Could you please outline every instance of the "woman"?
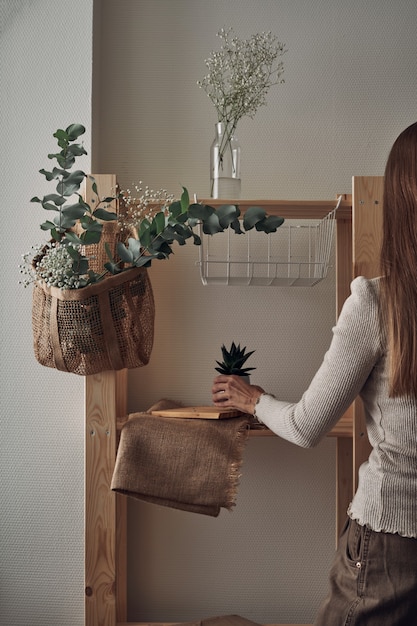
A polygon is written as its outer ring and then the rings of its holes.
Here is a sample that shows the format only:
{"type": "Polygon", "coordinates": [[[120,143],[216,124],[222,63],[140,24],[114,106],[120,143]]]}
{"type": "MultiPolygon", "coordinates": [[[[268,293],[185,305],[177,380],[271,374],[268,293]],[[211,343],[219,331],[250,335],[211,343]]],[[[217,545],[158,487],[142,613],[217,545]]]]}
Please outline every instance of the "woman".
{"type": "Polygon", "coordinates": [[[417,623],[417,122],[404,130],[396,140],[390,152],[385,169],[383,212],[383,241],[380,263],[382,277],[370,280],[360,276],[351,283],[351,295],[346,301],[333,332],[331,345],[309,387],[297,404],[281,401],[257,386],[245,384],[240,377],[219,375],[215,378],[212,389],[214,405],[226,407],[231,406],[253,415],[279,436],[303,447],[315,446],[329,432],[358,395],[362,398],[365,408],[368,436],[373,449],[369,458],[360,468],[358,489],[349,507],[347,519],[330,573],[330,591],[315,621],[315,626],[408,626],[417,623]]]}

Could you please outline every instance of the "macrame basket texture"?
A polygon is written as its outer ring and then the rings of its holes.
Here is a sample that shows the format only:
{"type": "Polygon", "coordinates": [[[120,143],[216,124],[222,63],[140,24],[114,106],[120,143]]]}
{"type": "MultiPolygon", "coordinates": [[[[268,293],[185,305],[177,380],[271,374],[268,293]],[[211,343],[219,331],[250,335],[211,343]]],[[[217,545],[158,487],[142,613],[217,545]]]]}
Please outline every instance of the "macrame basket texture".
{"type": "Polygon", "coordinates": [[[155,309],[152,287],[146,268],[133,268],[78,290],[64,290],[35,283],[33,293],[32,322],[35,357],[40,364],[63,371],[85,376],[108,370],[132,369],[146,365],[149,361],[153,345],[155,309]]]}

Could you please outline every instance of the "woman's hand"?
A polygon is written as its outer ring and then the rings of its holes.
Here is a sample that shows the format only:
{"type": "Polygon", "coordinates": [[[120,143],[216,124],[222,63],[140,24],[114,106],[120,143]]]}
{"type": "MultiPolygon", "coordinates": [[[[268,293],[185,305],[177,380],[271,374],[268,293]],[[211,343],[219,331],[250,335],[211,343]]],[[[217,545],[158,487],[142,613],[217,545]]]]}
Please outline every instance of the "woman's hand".
{"type": "Polygon", "coordinates": [[[219,375],[214,379],[212,389],[212,399],[215,406],[222,407],[228,407],[238,409],[245,413],[252,414],[254,413],[256,401],[265,391],[259,386],[247,384],[241,376],[233,375],[219,375]]]}

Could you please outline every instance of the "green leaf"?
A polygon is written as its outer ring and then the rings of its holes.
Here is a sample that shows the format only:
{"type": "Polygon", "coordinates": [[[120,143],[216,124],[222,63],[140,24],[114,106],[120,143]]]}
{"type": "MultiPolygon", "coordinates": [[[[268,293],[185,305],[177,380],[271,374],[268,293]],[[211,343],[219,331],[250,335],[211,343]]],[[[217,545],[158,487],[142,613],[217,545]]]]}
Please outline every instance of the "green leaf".
{"type": "Polygon", "coordinates": [[[187,188],[183,187],[183,191],[181,197],[181,206],[182,212],[188,211],[187,210],[188,208],[190,203],[189,198],[189,194],[187,188]]]}
{"type": "Polygon", "coordinates": [[[88,271],[88,259],[81,257],[81,259],[77,261],[77,260],[73,263],[72,267],[74,272],[79,274],[80,275],[86,274],[88,271]]]}
{"type": "Polygon", "coordinates": [[[256,223],[265,218],[266,212],[262,208],[253,206],[254,207],[249,207],[245,213],[243,221],[243,225],[245,230],[249,230],[253,228],[256,224],[256,223]]]}
{"type": "Polygon", "coordinates": [[[133,253],[128,249],[124,243],[120,242],[118,242],[117,247],[117,252],[121,259],[121,260],[130,264],[133,263],[134,257],[133,258],[133,253]]]}
{"type": "Polygon", "coordinates": [[[135,260],[134,265],[136,267],[149,267],[151,266],[151,262],[153,258],[159,258],[155,256],[151,256],[143,255],[142,256],[135,260]]]}
{"type": "Polygon", "coordinates": [[[169,215],[172,215],[172,217],[176,218],[181,214],[182,210],[181,202],[179,201],[174,201],[169,207],[169,215]]]}
{"type": "Polygon", "coordinates": [[[58,178],[59,174],[56,174],[54,171],[50,172],[44,169],[40,169],[39,172],[44,175],[47,180],[50,181],[56,178],[58,178]]]}
{"type": "Polygon", "coordinates": [[[51,236],[54,241],[61,241],[62,237],[62,231],[55,227],[54,229],[51,229],[51,236]]]}
{"type": "Polygon", "coordinates": [[[82,155],[86,155],[87,153],[83,146],[80,144],[74,144],[70,146],[69,146],[67,150],[67,152],[72,154],[75,158],[82,155]]]}
{"type": "Polygon", "coordinates": [[[93,212],[93,216],[98,219],[105,221],[113,221],[117,220],[117,213],[108,211],[102,208],[98,208],[93,212]]]}
{"type": "Polygon", "coordinates": [[[155,234],[160,234],[165,228],[165,215],[163,212],[159,212],[154,216],[153,220],[153,224],[155,228],[155,234]]]}
{"type": "Polygon", "coordinates": [[[58,138],[56,139],[68,141],[68,136],[67,132],[62,129],[58,129],[53,135],[53,137],[58,138]]]}
{"type": "Polygon", "coordinates": [[[55,228],[55,224],[53,222],[47,221],[40,225],[40,228],[45,231],[49,230],[53,228],[55,228]]]}
{"type": "Polygon", "coordinates": [[[92,232],[102,232],[103,226],[102,224],[92,219],[87,217],[88,218],[84,218],[80,219],[80,223],[83,229],[92,232]]]}
{"type": "Polygon", "coordinates": [[[45,196],[44,195],[43,201],[47,201],[48,202],[50,201],[54,203],[58,206],[60,206],[64,204],[66,200],[63,196],[56,194],[52,193],[54,194],[49,194],[45,196]]]}
{"type": "Polygon", "coordinates": [[[274,216],[270,216],[256,223],[255,227],[257,231],[262,232],[269,233],[276,232],[277,228],[284,222],[284,218],[274,216]]]}
{"type": "Polygon", "coordinates": [[[118,265],[114,262],[113,261],[111,262],[107,262],[104,264],[104,268],[110,272],[113,275],[117,274],[121,272],[121,270],[118,265]]]}
{"type": "Polygon", "coordinates": [[[133,238],[129,237],[131,238],[128,238],[128,247],[134,258],[135,259],[141,255],[142,251],[140,243],[137,239],[133,238]]]}
{"type": "Polygon", "coordinates": [[[77,220],[84,216],[85,211],[84,207],[79,204],[80,203],[74,203],[76,204],[69,205],[65,207],[62,209],[62,213],[65,217],[66,218],[73,219],[77,220]]]}
{"type": "Polygon", "coordinates": [[[203,205],[198,203],[194,203],[189,206],[188,213],[190,217],[196,218],[201,221],[208,220],[212,215],[216,213],[214,208],[208,205],[203,205]]]}
{"type": "MultiPolygon", "coordinates": [[[[75,158],[73,155],[69,154],[62,154],[56,156],[59,166],[65,170],[69,170],[74,164],[75,162],[75,158]]],[[[48,155],[49,158],[53,158],[54,155],[48,155]]]]}
{"type": "Polygon", "coordinates": [[[61,213],[57,215],[56,215],[53,220],[56,225],[61,231],[66,230],[72,228],[75,224],[77,219],[69,218],[64,217],[61,213]]]}
{"type": "Polygon", "coordinates": [[[71,246],[67,246],[67,248],[66,249],[69,255],[72,259],[77,261],[81,260],[82,256],[79,251],[80,250],[75,249],[71,246]]]}
{"type": "Polygon", "coordinates": [[[203,233],[213,235],[219,232],[223,232],[224,229],[220,226],[219,220],[216,214],[214,213],[210,215],[209,214],[208,218],[203,221],[203,233]]]}
{"type": "Polygon", "coordinates": [[[241,226],[240,220],[236,219],[230,225],[230,226],[236,234],[244,234],[244,231],[242,231],[241,226]]]}
{"type": "Polygon", "coordinates": [[[35,202],[40,203],[42,202],[40,198],[36,196],[35,196],[31,198],[30,202],[35,202]]]}
{"type": "Polygon", "coordinates": [[[59,182],[57,186],[57,192],[64,196],[70,196],[79,190],[81,184],[86,176],[84,172],[80,170],[75,170],[75,171],[64,177],[64,179],[59,182]]]}
{"type": "Polygon", "coordinates": [[[110,261],[114,262],[114,260],[110,246],[108,242],[105,242],[104,245],[105,251],[107,255],[107,256],[110,260],[110,261]]]}
{"type": "Polygon", "coordinates": [[[101,231],[99,231],[92,229],[88,229],[83,232],[80,237],[83,243],[83,244],[87,245],[96,244],[100,242],[101,235],[101,231]]]}
{"type": "Polygon", "coordinates": [[[80,135],[84,134],[86,130],[84,126],[80,124],[72,124],[66,128],[65,132],[68,137],[68,141],[73,141],[77,139],[80,135]]]}
{"type": "Polygon", "coordinates": [[[77,236],[75,232],[71,231],[70,231],[65,234],[65,241],[80,245],[83,243],[81,239],[77,236]]]}
{"type": "Polygon", "coordinates": [[[234,222],[240,216],[240,211],[238,207],[234,205],[222,205],[217,209],[216,213],[219,219],[220,224],[224,229],[234,222]]]}
{"type": "Polygon", "coordinates": [[[42,201],[42,207],[46,210],[59,211],[59,208],[53,204],[50,204],[52,203],[42,201]]]}

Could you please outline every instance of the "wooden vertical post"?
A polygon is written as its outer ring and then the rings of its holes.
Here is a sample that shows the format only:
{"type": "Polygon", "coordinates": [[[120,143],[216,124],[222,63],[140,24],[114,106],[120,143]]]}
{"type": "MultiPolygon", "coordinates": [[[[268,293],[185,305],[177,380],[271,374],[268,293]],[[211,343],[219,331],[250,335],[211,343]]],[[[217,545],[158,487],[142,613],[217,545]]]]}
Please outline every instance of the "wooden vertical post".
{"type": "MultiPolygon", "coordinates": [[[[364,276],[368,278],[376,277],[379,273],[379,256],[382,239],[382,220],[383,176],[354,176],[353,182],[352,222],[353,232],[353,254],[354,276],[364,276]]],[[[368,457],[371,448],[367,437],[364,412],[362,403],[358,398],[353,405],[353,478],[354,491],[356,490],[358,478],[358,471],[360,466],[368,457]]]]}
{"type": "MultiPolygon", "coordinates": [[[[126,415],[127,379],[127,370],[117,371],[108,371],[85,377],[85,414],[86,423],[85,448],[85,626],[116,626],[118,620],[126,621],[126,552],[122,549],[126,543],[126,503],[109,489],[114,468],[118,439],[117,418],[126,415]]],[[[94,175],[101,198],[115,194],[116,179],[115,175],[94,175]]],[[[87,182],[85,197],[90,206],[94,206],[95,197],[91,189],[91,181],[87,182]]]]}
{"type": "MultiPolygon", "coordinates": [[[[338,437],[336,441],[336,544],[346,517],[347,508],[352,497],[353,489],[352,475],[353,453],[352,438],[338,437]]],[[[350,215],[349,219],[336,219],[336,311],[338,316],[346,299],[350,292],[350,285],[353,275],[352,248],[352,220],[350,215]]],[[[346,195],[343,199],[351,201],[351,196],[346,195]]]]}

